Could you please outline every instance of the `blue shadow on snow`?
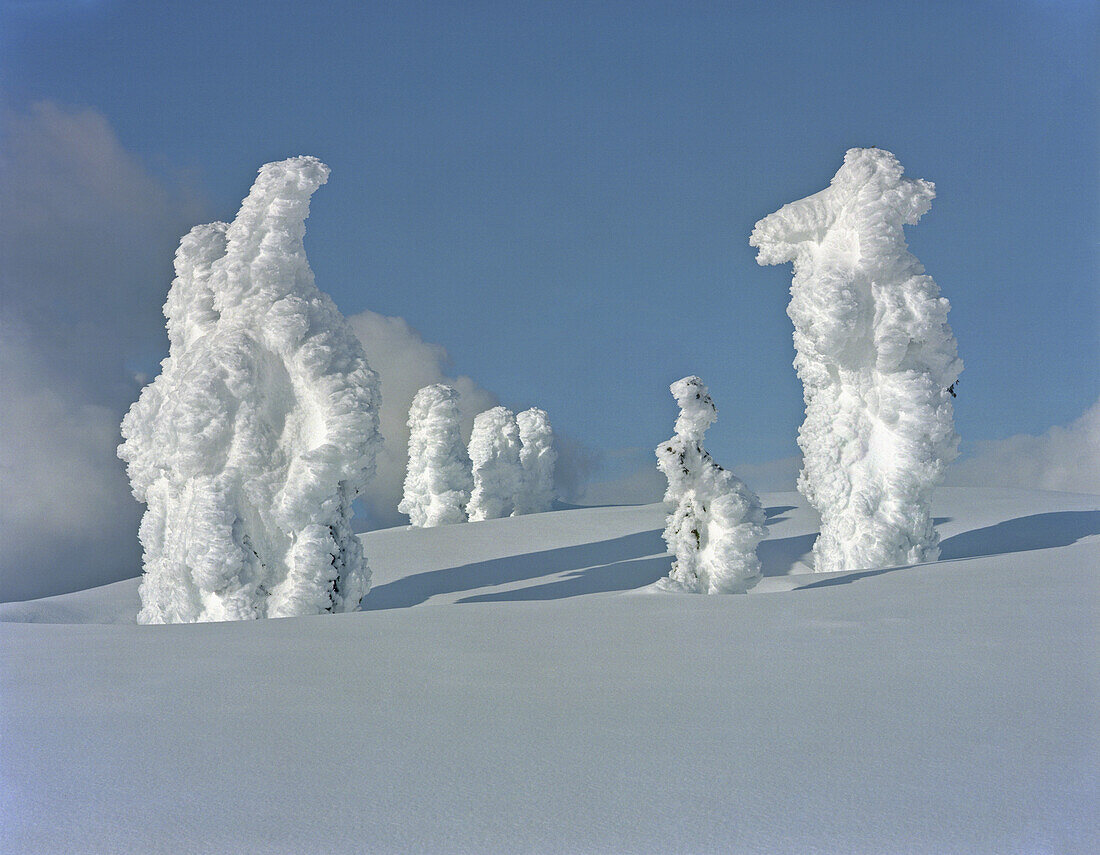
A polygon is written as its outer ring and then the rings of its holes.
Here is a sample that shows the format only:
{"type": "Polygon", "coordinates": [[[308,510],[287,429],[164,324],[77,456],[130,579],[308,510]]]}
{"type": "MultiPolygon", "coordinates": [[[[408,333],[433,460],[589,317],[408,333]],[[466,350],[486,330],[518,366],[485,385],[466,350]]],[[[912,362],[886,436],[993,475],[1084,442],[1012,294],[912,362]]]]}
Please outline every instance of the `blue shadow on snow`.
{"type": "Polygon", "coordinates": [[[552,588],[549,594],[541,596],[535,593],[520,598],[521,591],[500,592],[514,599],[547,599],[607,591],[624,590],[649,584],[668,572],[669,558],[650,558],[666,551],[661,532],[654,530],[603,541],[506,557],[415,574],[371,589],[359,608],[364,611],[412,607],[438,594],[456,593],[518,582],[571,571],[579,574],[576,579],[563,580],[529,589],[552,588]]]}
{"type": "MultiPolygon", "coordinates": [[[[1087,537],[1100,534],[1100,511],[1065,511],[1039,514],[1022,517],[962,533],[946,539],[941,544],[940,561],[992,556],[1067,546],[1087,537]]],[[[858,580],[885,574],[896,570],[909,568],[914,565],[901,566],[870,570],[822,580],[796,589],[801,591],[850,583],[858,580]]]]}

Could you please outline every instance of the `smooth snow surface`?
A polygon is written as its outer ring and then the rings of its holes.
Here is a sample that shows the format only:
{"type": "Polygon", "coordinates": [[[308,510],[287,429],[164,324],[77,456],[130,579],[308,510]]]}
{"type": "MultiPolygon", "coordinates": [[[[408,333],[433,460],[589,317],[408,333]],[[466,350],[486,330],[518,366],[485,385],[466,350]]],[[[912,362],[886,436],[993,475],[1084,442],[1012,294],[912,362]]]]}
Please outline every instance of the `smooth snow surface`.
{"type": "Polygon", "coordinates": [[[157,379],[144,390],[123,421],[119,456],[125,459],[135,497],[147,505],[139,533],[144,550],[141,623],[238,620],[354,610],[369,586],[369,571],[350,523],[352,501],[373,473],[378,434],[378,386],[359,342],[331,299],[316,288],[302,245],[311,194],[328,179],[329,169],[315,158],[301,157],[264,166],[233,223],[198,226],[182,239],[175,261],[176,275],[164,307],[171,347],[157,379]]]}
{"type": "Polygon", "coordinates": [[[941,488],[933,501],[943,552],[938,563],[822,575],[807,572],[818,520],[796,493],[765,494],[770,536],[758,547],[764,579],[745,597],[711,597],[639,593],[666,573],[662,504],[573,510],[437,528],[398,528],[365,534],[376,580],[361,613],[241,623],[138,627],[137,580],[45,600],[0,606],[0,851],[46,853],[310,852],[1009,853],[1100,851],[1098,596],[1100,496],[941,488]]]}
{"type": "Polygon", "coordinates": [[[663,536],[674,558],[669,576],[657,584],[664,590],[711,594],[720,593],[743,593],[759,581],[761,565],[755,549],[766,535],[765,514],[758,497],[731,472],[717,465],[703,447],[704,432],[717,420],[717,409],[700,377],[688,376],[671,384],[670,390],[681,410],[675,424],[675,435],[656,448],[658,467],[668,480],[664,501],[669,510],[663,536]]]}
{"type": "Polygon", "coordinates": [[[473,484],[470,459],[461,438],[459,395],[455,388],[442,384],[432,384],[419,390],[412,401],[407,422],[409,430],[408,458],[403,497],[398,507],[399,512],[409,515],[411,526],[430,527],[464,522],[473,484]]]}
{"type": "Polygon", "coordinates": [[[902,226],[916,223],[930,208],[935,189],[930,182],[903,178],[901,164],[889,152],[874,148],[849,150],[828,189],[787,205],[757,223],[750,238],[761,264],[794,263],[789,314],[794,324],[795,366],[804,388],[807,415],[798,435],[805,462],[797,487],[823,516],[822,532],[814,547],[814,569],[823,572],[935,560],[938,541],[931,514],[931,495],[957,451],[950,392],[962,367],[947,319],[949,304],[906,245],[902,226]]]}

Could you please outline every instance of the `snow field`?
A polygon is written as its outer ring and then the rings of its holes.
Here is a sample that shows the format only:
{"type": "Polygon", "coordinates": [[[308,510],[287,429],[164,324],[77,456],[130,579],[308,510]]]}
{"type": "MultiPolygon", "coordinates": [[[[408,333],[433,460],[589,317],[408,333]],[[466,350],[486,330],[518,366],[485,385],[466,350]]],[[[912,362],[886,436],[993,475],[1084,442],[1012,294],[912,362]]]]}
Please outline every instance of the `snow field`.
{"type": "Polygon", "coordinates": [[[944,557],[930,565],[828,574],[806,574],[818,520],[795,493],[764,495],[770,534],[760,545],[763,579],[747,597],[645,595],[670,566],[662,545],[663,505],[584,509],[428,529],[400,528],[366,534],[376,579],[361,613],[241,623],[165,626],[12,623],[21,620],[108,620],[136,604],[135,582],[0,609],[0,850],[41,852],[403,852],[1018,852],[1095,850],[1100,759],[1095,720],[1098,676],[1096,576],[1100,569],[1100,497],[1015,491],[942,489],[934,502],[944,557]]]}

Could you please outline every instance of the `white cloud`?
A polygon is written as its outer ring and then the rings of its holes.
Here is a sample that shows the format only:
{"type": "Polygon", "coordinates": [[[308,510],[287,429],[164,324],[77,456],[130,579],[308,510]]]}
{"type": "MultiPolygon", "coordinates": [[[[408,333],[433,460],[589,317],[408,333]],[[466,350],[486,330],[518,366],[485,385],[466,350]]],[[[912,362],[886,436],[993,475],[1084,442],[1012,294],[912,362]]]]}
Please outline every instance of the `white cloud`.
{"type": "Polygon", "coordinates": [[[42,596],[111,581],[140,573],[140,551],[136,536],[140,507],[131,499],[122,464],[115,457],[119,420],[139,386],[126,369],[127,359],[148,359],[166,349],[160,306],[171,278],[171,258],[178,237],[200,216],[193,195],[163,185],[123,149],[104,117],[93,110],[70,111],[48,103],[3,115],[5,137],[0,164],[0,258],[0,394],[0,600],[42,596]]]}
{"type": "Polygon", "coordinates": [[[140,572],[141,552],[136,536],[141,509],[131,497],[122,464],[115,456],[119,419],[116,408],[81,401],[81,394],[47,369],[18,333],[6,325],[0,338],[0,397],[3,401],[0,423],[0,600],[22,599],[102,584],[140,572]]]}
{"type": "Polygon", "coordinates": [[[977,443],[974,455],[949,467],[946,482],[958,486],[993,486],[1093,494],[1100,494],[1100,399],[1066,427],[1054,426],[1039,436],[1019,435],[1000,440],[977,443]]]}

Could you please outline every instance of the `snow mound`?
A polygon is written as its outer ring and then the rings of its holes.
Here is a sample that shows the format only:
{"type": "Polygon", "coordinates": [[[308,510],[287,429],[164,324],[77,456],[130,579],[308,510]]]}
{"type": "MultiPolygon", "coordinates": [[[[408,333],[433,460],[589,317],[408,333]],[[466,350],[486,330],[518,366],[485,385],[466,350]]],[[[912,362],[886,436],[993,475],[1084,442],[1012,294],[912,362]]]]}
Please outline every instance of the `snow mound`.
{"type": "Polygon", "coordinates": [[[140,529],[145,564],[139,622],[155,623],[251,619],[354,610],[369,587],[369,570],[350,524],[352,501],[372,474],[378,438],[378,385],[360,344],[330,298],[316,288],[302,245],[311,194],[328,179],[329,169],[314,157],[300,157],[264,166],[233,223],[198,226],[182,239],[175,261],[176,274],[165,307],[171,349],[156,380],[146,387],[123,421],[119,455],[126,463],[135,497],[148,505],[140,529]]]}

